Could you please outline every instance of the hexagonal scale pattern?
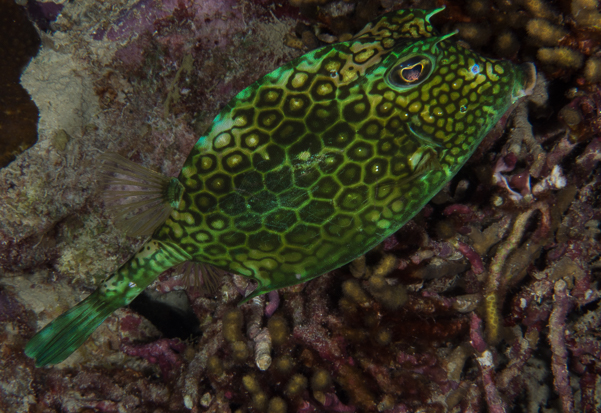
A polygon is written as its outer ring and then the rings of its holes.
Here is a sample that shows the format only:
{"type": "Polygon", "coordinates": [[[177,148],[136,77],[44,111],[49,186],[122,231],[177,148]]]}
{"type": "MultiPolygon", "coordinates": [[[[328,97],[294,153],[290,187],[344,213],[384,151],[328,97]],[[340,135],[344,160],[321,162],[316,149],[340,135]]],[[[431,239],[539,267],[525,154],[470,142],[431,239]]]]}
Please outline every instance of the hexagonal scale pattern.
{"type": "Polygon", "coordinates": [[[186,189],[180,207],[155,234],[155,238],[178,244],[196,260],[256,279],[259,283],[257,294],[310,279],[347,262],[370,249],[412,217],[459,169],[483,137],[510,105],[522,75],[512,64],[484,58],[436,34],[429,22],[430,11],[404,10],[384,15],[347,42],[327,46],[300,57],[264,77],[238,94],[217,117],[189,155],[179,178],[186,189]],[[414,84],[404,74],[424,73],[424,67],[430,68],[425,81],[414,84]]]}

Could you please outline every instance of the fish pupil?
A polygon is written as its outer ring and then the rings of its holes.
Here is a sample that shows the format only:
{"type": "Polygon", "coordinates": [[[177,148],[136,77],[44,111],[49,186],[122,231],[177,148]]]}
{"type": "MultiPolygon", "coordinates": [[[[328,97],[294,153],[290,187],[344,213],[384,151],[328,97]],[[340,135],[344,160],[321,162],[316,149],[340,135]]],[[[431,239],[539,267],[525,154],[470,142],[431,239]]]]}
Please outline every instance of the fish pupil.
{"type": "Polygon", "coordinates": [[[413,57],[406,58],[397,63],[389,73],[388,78],[388,82],[394,87],[410,87],[421,83],[428,78],[432,70],[432,65],[429,58],[425,56],[411,56],[413,57]]]}
{"type": "Polygon", "coordinates": [[[408,68],[402,69],[400,73],[401,78],[407,82],[409,83],[417,81],[420,77],[423,70],[423,66],[422,67],[421,63],[408,68]]]}

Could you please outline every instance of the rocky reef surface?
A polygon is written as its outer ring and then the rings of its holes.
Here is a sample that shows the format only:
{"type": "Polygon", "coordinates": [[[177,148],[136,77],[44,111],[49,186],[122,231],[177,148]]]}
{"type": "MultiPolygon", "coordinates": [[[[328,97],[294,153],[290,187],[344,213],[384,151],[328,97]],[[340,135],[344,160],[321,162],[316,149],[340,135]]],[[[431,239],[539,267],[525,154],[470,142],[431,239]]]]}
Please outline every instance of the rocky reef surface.
{"type": "Polygon", "coordinates": [[[18,1],[39,29],[42,47],[20,79],[40,111],[37,142],[0,171],[0,412],[480,412],[598,412],[601,408],[601,316],[599,283],[601,275],[601,90],[601,16],[597,0],[356,1],[352,0],[145,0],[18,1]],[[75,354],[59,365],[39,369],[22,353],[27,340],[45,324],[88,294],[141,244],[141,239],[127,238],[113,226],[96,186],[95,163],[99,154],[110,150],[170,176],[176,175],[193,144],[220,109],[241,89],[289,60],[320,45],[346,39],[381,12],[401,8],[431,8],[448,6],[432,23],[444,33],[456,29],[463,42],[488,56],[535,62],[540,74],[535,93],[502,120],[455,179],[415,218],[365,257],[305,284],[270,293],[239,307],[237,303],[255,287],[242,277],[222,274],[223,284],[210,296],[185,287],[186,281],[179,271],[166,272],[131,307],[116,311],[75,354]]]}

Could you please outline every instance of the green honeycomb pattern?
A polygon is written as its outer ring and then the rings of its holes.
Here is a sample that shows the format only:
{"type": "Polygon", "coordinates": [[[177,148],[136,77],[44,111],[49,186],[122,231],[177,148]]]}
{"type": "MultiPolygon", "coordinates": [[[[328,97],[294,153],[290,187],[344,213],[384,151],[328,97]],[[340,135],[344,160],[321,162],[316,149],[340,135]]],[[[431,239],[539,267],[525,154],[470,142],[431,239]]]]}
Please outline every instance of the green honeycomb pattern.
{"type": "Polygon", "coordinates": [[[259,286],[253,296],[308,280],[357,258],[401,227],[458,171],[490,129],[519,96],[525,79],[522,70],[509,62],[484,58],[436,34],[428,19],[438,11],[406,10],[385,14],[347,42],[327,46],[300,57],[269,74],[239,93],[220,113],[192,150],[178,178],[186,189],[179,207],[154,234],[154,239],[177,245],[192,259],[258,280],[259,286]],[[393,76],[410,79],[407,85],[394,84],[393,76]],[[413,67],[410,59],[425,62],[413,67]],[[413,84],[411,76],[420,77],[413,84]]]}

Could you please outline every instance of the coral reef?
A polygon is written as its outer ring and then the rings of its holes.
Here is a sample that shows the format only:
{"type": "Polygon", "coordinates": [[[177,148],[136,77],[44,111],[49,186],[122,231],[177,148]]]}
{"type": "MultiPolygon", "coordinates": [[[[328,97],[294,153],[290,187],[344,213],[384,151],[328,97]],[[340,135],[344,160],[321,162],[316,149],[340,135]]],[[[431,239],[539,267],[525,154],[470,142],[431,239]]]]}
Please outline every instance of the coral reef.
{"type": "MultiPolygon", "coordinates": [[[[40,109],[39,141],[0,171],[0,367],[0,410],[8,412],[190,412],[479,412],[598,412],[601,389],[600,293],[601,255],[601,117],[599,15],[597,1],[552,2],[547,0],[393,1],[272,1],[114,0],[99,2],[64,2],[56,21],[42,29],[43,48],[21,78],[40,109]],[[175,175],[192,145],[215,114],[244,86],[311,47],[344,39],[379,12],[391,7],[441,7],[448,5],[432,22],[445,31],[460,26],[481,33],[488,25],[489,39],[469,46],[521,61],[535,61],[541,73],[534,94],[500,122],[460,173],[412,221],[366,256],[308,283],[280,290],[237,307],[237,303],[255,287],[241,276],[221,275],[222,286],[205,297],[196,289],[186,290],[187,300],[176,299],[186,282],[177,272],[164,274],[149,288],[173,298],[160,303],[173,308],[171,323],[198,324],[178,334],[134,311],[161,307],[155,303],[116,311],[69,360],[51,368],[35,369],[22,347],[37,329],[79,300],[140,245],[140,240],[125,237],[111,222],[95,183],[94,161],[108,149],[168,175],[175,175]],[[544,57],[560,49],[581,57],[582,67],[544,57]]],[[[33,2],[40,7],[53,2],[33,2]]]]}

